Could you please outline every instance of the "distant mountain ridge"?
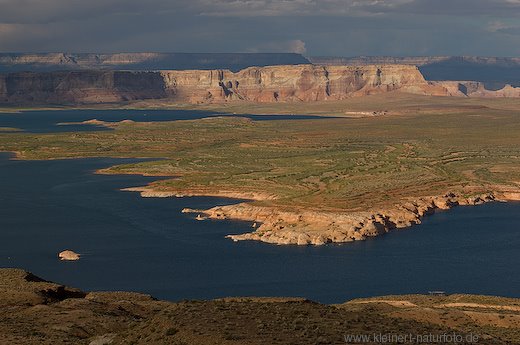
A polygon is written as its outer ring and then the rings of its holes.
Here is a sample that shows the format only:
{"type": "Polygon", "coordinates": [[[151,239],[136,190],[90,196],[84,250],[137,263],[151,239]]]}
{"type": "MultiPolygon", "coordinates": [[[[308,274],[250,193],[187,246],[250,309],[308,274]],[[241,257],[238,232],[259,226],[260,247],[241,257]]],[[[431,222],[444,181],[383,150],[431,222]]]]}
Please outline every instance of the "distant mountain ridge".
{"type": "Polygon", "coordinates": [[[429,86],[415,66],[365,66],[359,67],[347,66],[327,67],[304,64],[279,66],[251,67],[235,72],[220,69],[210,70],[128,71],[92,70],[44,72],[21,72],[0,74],[0,104],[73,104],[114,103],[134,100],[153,99],[166,99],[183,103],[213,103],[237,101],[266,102],[290,102],[336,100],[350,97],[398,90],[423,93],[429,86]]]}
{"type": "Polygon", "coordinates": [[[235,72],[220,69],[208,70],[163,70],[159,71],[87,70],[45,72],[20,72],[0,74],[0,104],[88,104],[117,103],[138,100],[164,99],[172,102],[197,104],[206,103],[239,102],[269,103],[282,102],[307,102],[340,100],[353,97],[396,91],[424,95],[467,97],[520,97],[520,89],[508,86],[496,91],[486,89],[480,82],[426,81],[416,66],[407,65],[328,66],[303,64],[297,65],[251,67],[235,72]]]}
{"type": "Polygon", "coordinates": [[[292,53],[157,53],[149,52],[104,54],[88,53],[69,53],[59,52],[57,53],[0,53],[0,73],[21,72],[45,72],[71,70],[195,70],[225,69],[235,71],[254,66],[259,67],[275,65],[286,65],[307,64],[311,63],[300,54],[292,53]]]}
{"type": "Polygon", "coordinates": [[[459,56],[438,56],[416,57],[379,57],[360,56],[358,57],[310,57],[309,59],[313,64],[330,65],[354,65],[359,66],[363,65],[384,64],[414,65],[418,66],[425,79],[431,81],[473,81],[485,83],[486,88],[493,90],[497,90],[502,88],[507,84],[518,87],[520,86],[520,57],[481,57],[459,56]]]}
{"type": "Polygon", "coordinates": [[[161,53],[147,52],[125,53],[73,53],[57,52],[55,53],[0,53],[0,73],[27,72],[45,72],[87,70],[120,70],[143,71],[170,70],[228,70],[235,72],[251,67],[312,64],[329,66],[404,65],[410,65],[417,66],[427,81],[473,81],[483,83],[488,90],[499,90],[508,84],[515,87],[520,87],[520,57],[425,56],[421,57],[363,56],[353,57],[307,57],[294,53],[161,53]]]}

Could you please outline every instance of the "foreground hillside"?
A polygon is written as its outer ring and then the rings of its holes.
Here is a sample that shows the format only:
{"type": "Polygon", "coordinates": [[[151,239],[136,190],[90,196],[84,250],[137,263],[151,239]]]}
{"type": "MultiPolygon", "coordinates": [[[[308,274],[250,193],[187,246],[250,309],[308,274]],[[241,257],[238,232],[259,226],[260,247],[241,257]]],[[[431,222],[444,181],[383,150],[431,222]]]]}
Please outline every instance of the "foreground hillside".
{"type": "MultiPolygon", "coordinates": [[[[221,300],[172,302],[158,301],[146,295],[127,292],[86,292],[45,281],[25,271],[14,269],[0,269],[0,343],[13,345],[22,344],[178,344],[200,345],[211,344],[330,344],[361,343],[354,341],[347,342],[345,337],[381,334],[441,337],[449,334],[473,340],[481,344],[520,344],[520,300],[504,298],[466,295],[438,296],[426,296],[418,295],[381,297],[363,300],[355,300],[339,305],[324,305],[298,298],[230,298],[221,300]]],[[[436,341],[441,344],[454,343],[450,341],[436,341]]],[[[376,340],[363,343],[382,343],[376,340]]]]}

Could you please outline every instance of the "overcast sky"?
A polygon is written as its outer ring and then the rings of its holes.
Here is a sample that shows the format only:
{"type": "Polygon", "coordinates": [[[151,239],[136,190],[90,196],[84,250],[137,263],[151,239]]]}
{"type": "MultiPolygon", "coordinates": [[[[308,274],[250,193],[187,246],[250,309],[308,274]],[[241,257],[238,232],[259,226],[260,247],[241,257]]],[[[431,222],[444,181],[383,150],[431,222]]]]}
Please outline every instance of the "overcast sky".
{"type": "Polygon", "coordinates": [[[0,52],[34,52],[57,51],[80,52],[154,51],[163,52],[297,52],[310,56],[323,55],[346,56],[369,55],[455,55],[520,56],[520,0],[279,0],[0,0],[0,52]]]}

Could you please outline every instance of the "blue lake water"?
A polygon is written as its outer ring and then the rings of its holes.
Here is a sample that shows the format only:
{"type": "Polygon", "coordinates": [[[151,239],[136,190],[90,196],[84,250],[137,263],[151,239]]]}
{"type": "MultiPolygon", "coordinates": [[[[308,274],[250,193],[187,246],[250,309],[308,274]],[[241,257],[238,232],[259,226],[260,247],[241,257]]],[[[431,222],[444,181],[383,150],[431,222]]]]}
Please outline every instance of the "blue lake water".
{"type": "Polygon", "coordinates": [[[496,203],[473,207],[461,207],[429,217],[419,226],[399,231],[365,242],[317,247],[277,246],[253,242],[235,243],[224,238],[225,234],[250,231],[250,223],[225,221],[195,221],[192,215],[180,214],[183,207],[205,208],[234,201],[220,198],[142,198],[136,193],[118,191],[124,187],[144,185],[153,178],[137,176],[109,176],[91,174],[96,169],[130,161],[118,159],[91,159],[40,161],[11,161],[4,152],[0,157],[0,267],[22,267],[46,278],[88,290],[131,290],[149,293],[159,298],[174,300],[187,299],[204,299],[228,296],[301,296],[327,303],[341,302],[354,297],[410,293],[423,293],[429,290],[445,290],[451,293],[477,293],[520,297],[520,203],[496,203]],[[72,249],[84,254],[79,262],[59,262],[56,254],[63,249],[72,249]]]}
{"type": "MultiPolygon", "coordinates": [[[[76,123],[95,119],[110,122],[116,122],[124,120],[130,120],[138,122],[166,121],[185,120],[191,120],[209,117],[224,116],[230,116],[225,114],[204,111],[182,110],[98,110],[94,109],[76,110],[49,110],[23,111],[16,113],[2,113],[0,108],[0,127],[10,127],[20,129],[26,132],[37,133],[104,130],[112,130],[102,126],[86,124],[71,124],[63,125],[63,123],[76,123]]],[[[256,121],[276,120],[328,119],[332,117],[311,116],[305,115],[232,115],[235,116],[249,118],[256,121]]]]}
{"type": "MultiPolygon", "coordinates": [[[[98,175],[92,173],[97,169],[133,161],[126,159],[92,159],[37,161],[11,160],[9,153],[0,153],[0,267],[21,267],[45,278],[87,290],[130,290],[148,293],[165,300],[206,299],[229,296],[300,296],[327,303],[338,303],[355,297],[426,292],[430,290],[444,290],[450,293],[473,293],[520,297],[520,203],[495,203],[472,207],[461,207],[426,218],[423,224],[363,242],[315,247],[277,246],[254,242],[235,243],[223,237],[228,234],[252,231],[250,223],[227,221],[196,221],[193,215],[181,214],[182,207],[204,208],[237,202],[229,199],[200,197],[188,198],[141,198],[137,193],[121,192],[121,188],[146,185],[154,177],[98,175]],[[59,262],[56,254],[65,249],[72,249],[84,255],[79,262],[59,262]]],[[[166,111],[143,111],[125,110],[63,110],[59,111],[34,111],[15,114],[0,114],[0,127],[16,127],[32,132],[51,132],[65,130],[104,130],[90,126],[55,126],[60,122],[75,122],[96,118],[108,121],[131,119],[137,121],[165,121],[206,117],[211,114],[202,112],[166,111]]],[[[300,118],[296,116],[258,116],[256,120],[300,118]]]]}

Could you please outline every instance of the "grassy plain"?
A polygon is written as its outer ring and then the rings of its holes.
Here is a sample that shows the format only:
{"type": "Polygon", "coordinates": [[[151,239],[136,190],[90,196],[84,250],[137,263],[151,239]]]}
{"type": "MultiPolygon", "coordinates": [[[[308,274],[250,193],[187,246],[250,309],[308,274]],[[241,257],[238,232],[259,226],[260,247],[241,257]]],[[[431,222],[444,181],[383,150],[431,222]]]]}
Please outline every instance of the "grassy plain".
{"type": "MultiPolygon", "coordinates": [[[[156,190],[215,194],[224,191],[240,193],[255,192],[276,198],[255,201],[254,204],[290,209],[330,210],[342,212],[382,208],[406,198],[440,194],[452,191],[469,195],[503,188],[518,192],[520,185],[520,100],[478,100],[391,95],[367,97],[323,105],[322,115],[336,115],[355,112],[389,111],[385,116],[254,122],[243,118],[225,117],[190,121],[110,124],[114,131],[39,134],[21,133],[1,133],[0,150],[17,152],[20,159],[48,159],[90,157],[150,157],[158,160],[112,167],[107,173],[137,173],[178,176],[153,183],[156,190]]],[[[3,270],[0,274],[1,302],[11,311],[0,317],[0,341],[15,344],[87,343],[104,339],[115,344],[145,343],[192,344],[345,344],[344,334],[372,334],[376,332],[398,334],[419,334],[470,333],[478,335],[481,344],[516,344],[520,338],[520,304],[518,300],[494,297],[458,295],[443,297],[417,296],[394,296],[350,301],[341,305],[331,306],[293,299],[230,299],[217,301],[168,303],[129,293],[89,293],[78,299],[50,293],[49,284],[27,279],[24,273],[3,270]]],[[[212,111],[316,114],[315,104],[260,105],[253,109],[241,104],[203,107],[212,111]]]]}
{"type": "MultiPolygon", "coordinates": [[[[274,200],[262,200],[255,203],[288,208],[309,208],[321,210],[348,211],[378,208],[406,197],[427,196],[453,191],[465,194],[488,192],[497,186],[518,190],[520,183],[520,100],[510,99],[497,100],[420,97],[387,94],[354,99],[329,105],[323,112],[333,115],[332,107],[341,107],[345,112],[387,110],[389,115],[357,118],[337,118],[302,120],[255,121],[233,117],[171,122],[112,124],[114,131],[40,134],[5,133],[0,136],[0,150],[17,152],[21,159],[47,159],[108,156],[161,158],[162,160],[112,167],[108,173],[137,173],[178,176],[172,179],[159,181],[152,185],[158,190],[214,194],[220,191],[257,193],[273,196],[274,200]]],[[[312,104],[266,105],[274,112],[281,113],[291,107],[307,107],[309,111],[312,104]]],[[[232,109],[224,105],[216,110],[232,109]]]]}

